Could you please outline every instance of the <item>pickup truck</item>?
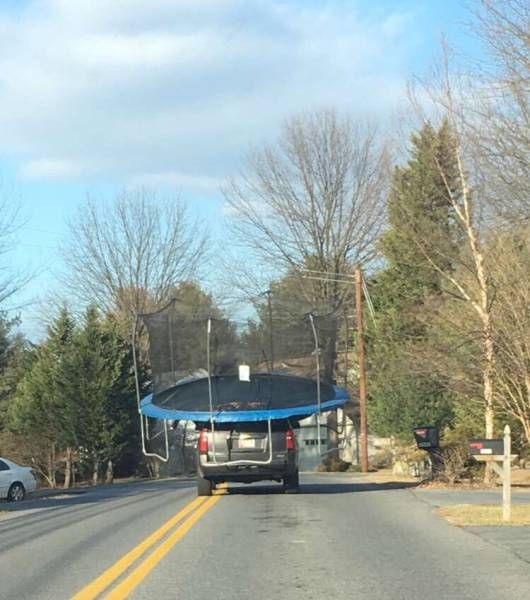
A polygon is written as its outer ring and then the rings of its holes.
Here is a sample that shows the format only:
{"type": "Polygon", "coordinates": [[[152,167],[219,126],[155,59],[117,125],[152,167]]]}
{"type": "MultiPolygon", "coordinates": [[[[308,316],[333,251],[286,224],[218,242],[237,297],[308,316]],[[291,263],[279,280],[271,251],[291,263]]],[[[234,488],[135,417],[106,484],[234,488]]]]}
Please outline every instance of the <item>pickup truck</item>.
{"type": "Polygon", "coordinates": [[[197,444],[198,460],[198,496],[209,496],[217,484],[224,482],[233,482],[248,483],[265,480],[283,482],[284,491],[288,493],[297,492],[299,486],[297,442],[294,429],[299,424],[288,419],[266,421],[227,423],[215,423],[213,428],[210,423],[200,428],[197,444]]]}

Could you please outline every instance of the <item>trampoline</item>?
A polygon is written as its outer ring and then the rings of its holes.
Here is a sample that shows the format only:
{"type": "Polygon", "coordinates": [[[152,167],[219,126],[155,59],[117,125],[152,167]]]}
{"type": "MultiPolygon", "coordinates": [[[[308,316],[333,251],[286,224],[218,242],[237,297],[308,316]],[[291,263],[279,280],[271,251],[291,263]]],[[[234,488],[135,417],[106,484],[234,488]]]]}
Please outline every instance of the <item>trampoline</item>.
{"type": "Polygon", "coordinates": [[[349,400],[348,392],[333,382],[333,371],[329,366],[337,330],[337,321],[335,315],[317,315],[310,313],[273,319],[270,309],[267,319],[237,322],[224,318],[219,314],[208,315],[198,314],[190,306],[183,306],[175,299],[159,311],[138,316],[133,331],[137,397],[140,416],[143,452],[148,456],[155,456],[164,461],[168,461],[168,423],[191,420],[197,424],[208,424],[213,429],[216,424],[258,421],[271,421],[281,419],[300,419],[341,407],[349,400]],[[151,439],[148,419],[156,419],[159,431],[165,435],[165,455],[147,448],[151,439]],[[142,400],[138,374],[139,355],[148,362],[151,375],[151,391],[142,400]]]}

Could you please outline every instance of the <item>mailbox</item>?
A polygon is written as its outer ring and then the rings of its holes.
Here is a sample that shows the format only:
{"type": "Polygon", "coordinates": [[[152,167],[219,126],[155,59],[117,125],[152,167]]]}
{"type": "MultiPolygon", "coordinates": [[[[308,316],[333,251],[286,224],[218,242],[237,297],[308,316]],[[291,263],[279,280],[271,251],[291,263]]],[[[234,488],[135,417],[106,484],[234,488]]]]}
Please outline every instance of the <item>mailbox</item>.
{"type": "Polygon", "coordinates": [[[473,456],[484,456],[491,455],[502,456],[504,453],[504,444],[503,439],[471,439],[468,445],[470,454],[473,456]]]}
{"type": "Polygon", "coordinates": [[[434,426],[426,426],[422,427],[418,427],[414,429],[414,434],[416,443],[418,448],[425,450],[435,449],[439,447],[439,435],[438,428],[434,426]]]}

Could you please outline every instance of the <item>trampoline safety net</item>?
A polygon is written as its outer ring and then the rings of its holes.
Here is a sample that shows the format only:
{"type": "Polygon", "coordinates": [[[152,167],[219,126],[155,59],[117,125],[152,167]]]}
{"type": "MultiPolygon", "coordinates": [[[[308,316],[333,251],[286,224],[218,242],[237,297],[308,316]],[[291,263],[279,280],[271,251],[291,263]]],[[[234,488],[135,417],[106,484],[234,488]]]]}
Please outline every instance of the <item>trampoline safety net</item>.
{"type": "Polygon", "coordinates": [[[137,323],[138,337],[146,349],[151,372],[152,394],[149,405],[163,409],[163,414],[194,420],[218,419],[220,414],[234,414],[241,411],[263,411],[264,417],[275,417],[274,411],[291,410],[312,406],[308,413],[315,412],[314,405],[338,400],[337,389],[334,385],[334,366],[339,323],[335,315],[296,315],[263,310],[256,318],[238,321],[221,318],[219,314],[211,315],[198,314],[190,307],[173,300],[165,308],[153,313],[140,315],[137,323]]]}

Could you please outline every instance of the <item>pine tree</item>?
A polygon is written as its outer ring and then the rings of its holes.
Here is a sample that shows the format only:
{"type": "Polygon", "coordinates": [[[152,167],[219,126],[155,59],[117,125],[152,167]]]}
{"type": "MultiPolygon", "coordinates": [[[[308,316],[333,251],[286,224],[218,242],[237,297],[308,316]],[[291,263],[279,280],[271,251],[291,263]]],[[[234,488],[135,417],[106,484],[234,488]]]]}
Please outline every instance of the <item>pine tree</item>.
{"type": "Polygon", "coordinates": [[[421,236],[427,247],[436,247],[440,258],[437,262],[449,271],[454,268],[454,257],[459,251],[461,240],[453,219],[453,211],[448,194],[448,187],[452,194],[458,194],[457,168],[454,151],[454,143],[448,122],[444,121],[437,131],[429,123],[418,133],[412,136],[411,158],[405,166],[395,168],[388,205],[388,218],[389,228],[380,241],[380,247],[388,266],[377,277],[379,287],[386,292],[379,300],[392,307],[405,306],[420,302],[427,294],[440,292],[442,286],[440,275],[431,266],[424,248],[413,241],[421,236]]]}
{"type": "Polygon", "coordinates": [[[92,466],[92,480],[95,485],[98,481],[101,465],[106,461],[109,467],[127,443],[133,423],[135,404],[130,368],[130,348],[118,333],[118,326],[114,320],[102,321],[95,306],[89,306],[85,313],[83,325],[75,335],[72,366],[77,375],[71,393],[76,396],[80,412],[80,442],[92,466]]]}
{"type": "Polygon", "coordinates": [[[429,263],[430,250],[437,248],[438,264],[448,271],[454,269],[461,242],[454,220],[449,194],[458,194],[457,167],[455,162],[454,143],[448,122],[443,122],[438,131],[429,124],[411,138],[410,158],[406,165],[395,169],[388,204],[388,216],[389,228],[380,241],[380,248],[386,261],[386,267],[377,274],[372,282],[377,316],[377,326],[369,331],[371,375],[371,424],[379,433],[410,437],[413,427],[427,422],[440,423],[451,418],[451,403],[445,391],[445,382],[439,376],[422,372],[414,368],[415,358],[427,333],[426,299],[440,296],[443,285],[441,276],[429,263]],[[414,242],[419,239],[424,240],[424,246],[414,242]]]}
{"type": "Polygon", "coordinates": [[[6,426],[8,404],[12,397],[18,383],[23,374],[24,368],[29,366],[28,359],[30,354],[27,341],[22,334],[13,333],[13,329],[19,322],[15,319],[11,319],[0,311],[0,433],[6,426]]]}
{"type": "Polygon", "coordinates": [[[75,324],[67,308],[63,307],[49,328],[47,340],[36,350],[34,363],[18,386],[14,400],[10,406],[9,413],[10,426],[14,431],[31,436],[38,436],[47,446],[46,464],[43,468],[50,485],[55,486],[56,456],[57,451],[75,445],[77,441],[78,429],[78,415],[74,399],[70,395],[71,382],[75,375],[70,367],[72,343],[75,332],[75,324]]]}

